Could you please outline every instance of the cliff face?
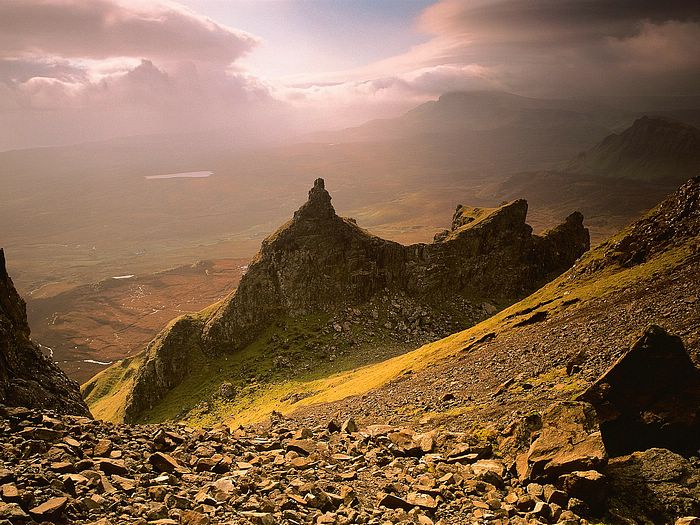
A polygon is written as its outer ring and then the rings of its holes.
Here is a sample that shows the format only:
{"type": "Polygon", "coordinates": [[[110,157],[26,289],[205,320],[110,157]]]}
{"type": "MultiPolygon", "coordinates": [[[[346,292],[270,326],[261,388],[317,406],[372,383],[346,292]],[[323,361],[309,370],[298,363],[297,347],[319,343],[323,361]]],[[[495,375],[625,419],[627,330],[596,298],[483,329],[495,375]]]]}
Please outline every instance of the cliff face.
{"type": "Polygon", "coordinates": [[[350,220],[337,216],[322,180],[318,178],[309,194],[309,200],[294,214],[294,218],[265,240],[236,292],[206,324],[204,331],[204,348],[207,353],[234,351],[249,343],[268,320],[281,313],[294,316],[320,310],[327,311],[343,306],[361,304],[381,290],[402,291],[425,302],[440,302],[457,295],[472,299],[487,299],[494,302],[510,302],[525,295],[568,268],[589,246],[589,238],[581,214],[573,214],[560,226],[541,237],[533,235],[531,227],[526,224],[527,203],[521,200],[485,213],[479,220],[463,224],[455,218],[453,228],[443,240],[429,244],[402,245],[373,236],[350,220]]]}
{"type": "Polygon", "coordinates": [[[492,210],[471,210],[477,219],[467,220],[457,211],[452,228],[432,243],[406,246],[374,236],[357,226],[353,220],[340,217],[336,214],[322,179],[318,179],[309,193],[309,200],[295,213],[293,218],[265,240],[236,291],[205,319],[190,318],[177,322],[178,335],[163,334],[149,346],[126,406],[126,421],[133,421],[187,374],[187,364],[183,362],[183,352],[173,340],[185,341],[187,348],[200,350],[207,356],[236,352],[254,341],[273,320],[281,316],[296,317],[319,312],[331,313],[347,306],[361,306],[379,293],[402,294],[423,304],[438,305],[457,297],[472,301],[510,304],[566,270],[589,246],[589,237],[580,214],[573,214],[560,226],[541,236],[535,236],[526,222],[527,203],[521,200],[492,210]]]}
{"type": "Polygon", "coordinates": [[[66,414],[89,416],[89,410],[80,395],[78,384],[68,378],[52,360],[43,355],[40,349],[30,339],[30,331],[27,321],[25,303],[17,292],[6,270],[4,252],[0,248],[0,404],[38,409],[49,409],[66,414]]]}

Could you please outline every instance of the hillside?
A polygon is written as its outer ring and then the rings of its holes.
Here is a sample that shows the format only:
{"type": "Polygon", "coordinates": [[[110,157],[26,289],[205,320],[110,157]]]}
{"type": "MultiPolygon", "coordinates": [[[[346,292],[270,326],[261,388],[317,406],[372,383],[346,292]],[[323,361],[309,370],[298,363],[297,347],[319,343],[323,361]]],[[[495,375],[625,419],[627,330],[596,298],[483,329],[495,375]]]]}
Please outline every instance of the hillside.
{"type": "MultiPolygon", "coordinates": [[[[571,269],[524,300],[471,328],[377,366],[360,369],[331,379],[302,386],[317,393],[299,402],[297,406],[345,399],[333,404],[316,406],[299,412],[299,417],[312,414],[317,418],[363,413],[369,421],[411,421],[415,424],[450,423],[451,427],[469,427],[473,424],[506,425],[512,415],[543,407],[557,399],[570,399],[581,392],[629,348],[648,325],[654,323],[670,327],[682,337],[696,366],[700,363],[700,341],[698,337],[700,288],[700,178],[693,178],[641,219],[584,255],[571,269]],[[574,364],[579,372],[567,375],[567,367],[574,364]]],[[[277,405],[283,412],[291,411],[294,406],[277,405]]],[[[246,417],[236,413],[234,420],[246,417]]]]}
{"type": "Polygon", "coordinates": [[[589,246],[588,234],[578,213],[571,214],[563,224],[538,237],[526,223],[527,203],[519,200],[490,211],[458,207],[450,230],[439,235],[433,243],[405,246],[373,236],[357,226],[353,220],[337,216],[321,178],[309,192],[309,200],[294,214],[294,218],[265,240],[236,291],[229,298],[193,316],[177,318],[139,356],[119,362],[83,386],[84,395],[95,413],[101,417],[131,421],[147,418],[175,417],[209,398],[247,402],[256,392],[305,375],[323,374],[387,357],[467,326],[522,297],[568,268],[589,246]]]}
{"type": "MultiPolygon", "coordinates": [[[[117,523],[144,520],[165,524],[205,525],[214,523],[267,524],[404,523],[463,525],[477,523],[565,523],[571,525],[631,523],[693,525],[700,514],[700,471],[695,455],[700,447],[700,353],[697,274],[700,267],[700,178],[692,179],[642,219],[579,260],[574,267],[531,296],[470,329],[391,360],[313,383],[316,393],[305,399],[268,405],[265,425],[234,428],[221,424],[221,412],[208,429],[181,425],[123,425],[21,408],[0,407],[0,429],[8,440],[0,452],[0,474],[3,484],[0,514],[12,523],[117,523]],[[295,405],[306,405],[286,416],[269,408],[291,411],[295,405]],[[650,320],[674,327],[668,333],[650,320]]],[[[455,221],[478,222],[480,214],[466,208],[455,221]]]]}
{"type": "Polygon", "coordinates": [[[296,411],[303,422],[350,415],[371,422],[442,424],[465,428],[495,421],[514,412],[545,406],[556,398],[568,399],[582,390],[630,346],[645,327],[654,322],[673,327],[673,331],[683,337],[696,364],[700,362],[700,340],[697,335],[700,314],[698,309],[700,260],[698,229],[700,206],[700,179],[695,177],[641,219],[583,256],[574,267],[530,296],[473,327],[376,365],[361,367],[326,378],[297,381],[264,390],[254,402],[213,401],[207,410],[194,411],[187,417],[194,422],[212,422],[228,418],[231,424],[263,420],[273,409],[286,414],[296,411]],[[581,361],[582,374],[566,375],[566,365],[573,360],[581,361]]]}

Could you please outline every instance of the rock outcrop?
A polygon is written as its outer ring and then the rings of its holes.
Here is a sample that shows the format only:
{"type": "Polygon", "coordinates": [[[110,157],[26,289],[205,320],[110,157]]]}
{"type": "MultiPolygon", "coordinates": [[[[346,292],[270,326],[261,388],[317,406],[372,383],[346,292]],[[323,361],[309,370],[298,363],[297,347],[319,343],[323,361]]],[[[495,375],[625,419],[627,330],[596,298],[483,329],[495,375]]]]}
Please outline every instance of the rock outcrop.
{"type": "Polygon", "coordinates": [[[688,355],[680,338],[669,334],[659,326],[650,326],[630,350],[611,366],[609,370],[583,393],[579,398],[594,405],[597,412],[606,449],[611,455],[616,456],[656,447],[669,449],[682,454],[694,454],[700,450],[700,373],[688,355]]]}
{"type": "MultiPolygon", "coordinates": [[[[180,333],[175,339],[186,340],[188,349],[197,349],[207,357],[236,352],[252,342],[275,320],[282,316],[297,317],[319,312],[332,314],[342,308],[361,306],[378,294],[398,294],[425,305],[442,305],[456,298],[482,303],[510,304],[568,269],[589,246],[589,236],[580,213],[571,214],[563,224],[538,237],[526,223],[527,202],[519,200],[495,209],[472,210],[479,220],[469,221],[455,217],[452,230],[443,238],[432,243],[406,246],[374,236],[357,226],[354,220],[337,216],[323,180],[317,178],[305,204],[296,211],[292,219],[265,240],[235,292],[206,317],[187,318],[188,334],[180,333]]],[[[172,348],[173,335],[161,334],[148,348],[125,407],[125,421],[136,421],[142,412],[152,406],[187,373],[186,351],[172,348]]]]}
{"type": "Polygon", "coordinates": [[[80,394],[78,384],[67,377],[54,362],[43,354],[38,346],[30,340],[30,329],[27,322],[25,303],[16,290],[6,270],[4,251],[0,248],[0,403],[11,406],[21,406],[39,409],[52,409],[60,413],[88,416],[89,411],[80,394]]]}

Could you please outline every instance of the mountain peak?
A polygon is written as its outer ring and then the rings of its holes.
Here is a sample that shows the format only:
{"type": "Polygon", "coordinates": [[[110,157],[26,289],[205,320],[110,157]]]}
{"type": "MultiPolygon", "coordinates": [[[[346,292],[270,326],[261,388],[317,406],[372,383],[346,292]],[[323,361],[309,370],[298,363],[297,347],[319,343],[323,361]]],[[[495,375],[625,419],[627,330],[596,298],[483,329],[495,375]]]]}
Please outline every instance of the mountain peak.
{"type": "Polygon", "coordinates": [[[309,190],[307,202],[298,209],[294,214],[294,220],[305,219],[328,219],[337,216],[331,202],[331,196],[325,188],[325,183],[323,178],[317,178],[314,182],[313,187],[309,190]]]}

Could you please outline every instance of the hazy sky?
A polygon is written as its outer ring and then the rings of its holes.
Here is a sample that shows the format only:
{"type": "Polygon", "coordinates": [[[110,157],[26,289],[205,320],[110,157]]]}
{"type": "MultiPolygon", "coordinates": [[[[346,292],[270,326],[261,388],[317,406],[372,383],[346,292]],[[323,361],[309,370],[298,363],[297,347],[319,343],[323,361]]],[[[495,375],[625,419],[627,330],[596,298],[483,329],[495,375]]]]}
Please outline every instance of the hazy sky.
{"type": "Polygon", "coordinates": [[[227,127],[232,123],[250,130],[298,130],[354,124],[375,116],[390,116],[446,91],[472,89],[500,89],[533,96],[700,94],[700,2],[694,0],[197,0],[168,1],[124,0],[0,0],[0,150],[37,145],[76,142],[113,136],[227,127]]]}

